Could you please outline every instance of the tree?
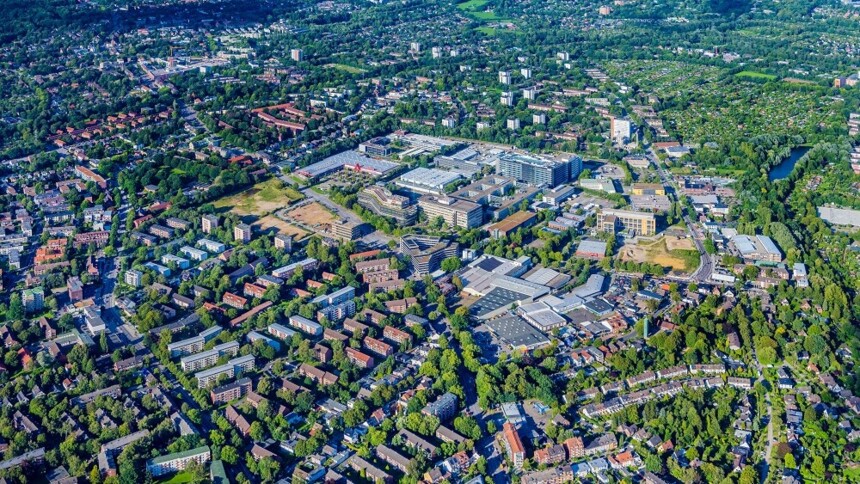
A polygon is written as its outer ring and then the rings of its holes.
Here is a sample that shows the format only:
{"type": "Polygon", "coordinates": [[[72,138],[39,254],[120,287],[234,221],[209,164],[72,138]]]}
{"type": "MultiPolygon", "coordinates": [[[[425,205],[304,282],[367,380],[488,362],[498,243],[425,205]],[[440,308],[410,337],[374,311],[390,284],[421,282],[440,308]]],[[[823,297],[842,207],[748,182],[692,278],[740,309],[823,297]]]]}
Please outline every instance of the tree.
{"type": "Polygon", "coordinates": [[[239,457],[238,453],[235,447],[229,446],[225,446],[221,448],[221,460],[231,465],[235,464],[238,461],[239,457]]]}
{"type": "Polygon", "coordinates": [[[8,315],[7,320],[15,321],[23,319],[25,314],[24,307],[20,296],[18,293],[14,293],[10,298],[9,308],[7,312],[8,315]]]}
{"type": "Polygon", "coordinates": [[[441,269],[446,272],[452,272],[460,269],[462,264],[461,260],[457,257],[450,257],[443,260],[441,264],[441,269]]]}

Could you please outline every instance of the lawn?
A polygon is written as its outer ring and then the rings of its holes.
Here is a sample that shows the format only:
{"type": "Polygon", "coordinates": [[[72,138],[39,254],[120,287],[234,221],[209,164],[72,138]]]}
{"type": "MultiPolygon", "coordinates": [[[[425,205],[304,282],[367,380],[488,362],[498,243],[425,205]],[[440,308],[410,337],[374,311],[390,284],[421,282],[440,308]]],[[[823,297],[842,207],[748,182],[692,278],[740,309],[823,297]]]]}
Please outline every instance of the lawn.
{"type": "Polygon", "coordinates": [[[215,208],[223,208],[240,215],[263,215],[288,205],[303,198],[302,194],[293,188],[285,186],[281,180],[271,179],[260,183],[242,192],[222,198],[214,202],[215,208]]]}
{"type": "Polygon", "coordinates": [[[763,73],[755,71],[750,71],[747,70],[739,72],[734,76],[739,77],[746,77],[762,79],[770,80],[774,80],[778,76],[763,73]]]}
{"type": "MultiPolygon", "coordinates": [[[[476,20],[488,22],[493,21],[508,21],[509,19],[499,16],[492,10],[483,10],[489,2],[489,0],[470,0],[458,4],[457,8],[476,20]]],[[[495,32],[484,31],[482,27],[477,30],[489,35],[494,35],[495,32]]]]}
{"type": "Polygon", "coordinates": [[[464,11],[474,11],[482,8],[489,3],[489,0],[468,0],[457,5],[457,8],[464,11]]]}
{"type": "Polygon", "coordinates": [[[324,67],[343,71],[352,74],[362,74],[368,71],[367,70],[345,64],[333,63],[331,64],[326,64],[324,67]]]}
{"type": "Polygon", "coordinates": [[[191,482],[193,475],[189,472],[180,472],[173,475],[169,480],[160,481],[164,484],[183,484],[191,482]]]}

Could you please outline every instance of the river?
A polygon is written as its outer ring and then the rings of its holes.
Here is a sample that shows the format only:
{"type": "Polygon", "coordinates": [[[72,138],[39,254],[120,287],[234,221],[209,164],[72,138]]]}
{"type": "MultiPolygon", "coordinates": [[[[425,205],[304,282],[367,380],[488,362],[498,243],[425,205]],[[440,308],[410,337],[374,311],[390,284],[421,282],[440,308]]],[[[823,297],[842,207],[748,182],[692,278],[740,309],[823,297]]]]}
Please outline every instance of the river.
{"type": "Polygon", "coordinates": [[[768,176],[769,181],[774,181],[784,179],[790,175],[799,159],[808,152],[809,148],[807,147],[799,147],[792,150],[790,156],[774,167],[769,171],[768,176]]]}

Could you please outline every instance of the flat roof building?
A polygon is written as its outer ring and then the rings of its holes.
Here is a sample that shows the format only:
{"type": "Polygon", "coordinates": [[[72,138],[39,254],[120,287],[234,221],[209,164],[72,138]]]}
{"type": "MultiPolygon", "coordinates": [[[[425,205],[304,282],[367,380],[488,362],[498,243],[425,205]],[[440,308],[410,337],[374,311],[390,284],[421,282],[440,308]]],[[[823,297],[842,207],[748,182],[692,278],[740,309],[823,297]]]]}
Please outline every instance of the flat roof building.
{"type": "Polygon", "coordinates": [[[371,185],[358,193],[358,204],[378,215],[394,219],[398,224],[405,225],[412,225],[415,221],[417,217],[417,207],[406,197],[394,194],[383,187],[375,185],[371,185]]]}
{"type": "Polygon", "coordinates": [[[211,460],[211,454],[208,446],[202,446],[190,450],[169,454],[151,459],[147,461],[146,466],[147,471],[154,477],[158,477],[183,470],[192,462],[202,465],[211,460]]]}
{"type": "Polygon", "coordinates": [[[480,226],[483,222],[483,207],[479,204],[458,198],[445,196],[425,195],[419,199],[418,204],[419,208],[422,209],[430,221],[440,216],[448,226],[468,229],[480,226]]]}
{"type": "Polygon", "coordinates": [[[568,181],[571,176],[571,159],[563,160],[511,153],[504,153],[499,156],[497,170],[500,175],[509,177],[532,185],[554,187],[568,181]]]}
{"type": "Polygon", "coordinates": [[[443,260],[449,257],[454,257],[458,255],[458,243],[437,237],[417,235],[402,236],[400,242],[400,252],[409,259],[411,265],[414,272],[418,275],[426,275],[439,269],[443,260]]]}
{"type": "Polygon", "coordinates": [[[642,236],[656,235],[656,219],[653,213],[646,213],[622,210],[606,209],[601,209],[598,213],[597,226],[600,231],[615,231],[620,225],[625,230],[633,231],[642,236]]]}
{"type": "Polygon", "coordinates": [[[462,174],[436,169],[419,167],[400,176],[395,182],[396,185],[414,193],[429,194],[444,194],[446,186],[463,178],[462,174]]]}

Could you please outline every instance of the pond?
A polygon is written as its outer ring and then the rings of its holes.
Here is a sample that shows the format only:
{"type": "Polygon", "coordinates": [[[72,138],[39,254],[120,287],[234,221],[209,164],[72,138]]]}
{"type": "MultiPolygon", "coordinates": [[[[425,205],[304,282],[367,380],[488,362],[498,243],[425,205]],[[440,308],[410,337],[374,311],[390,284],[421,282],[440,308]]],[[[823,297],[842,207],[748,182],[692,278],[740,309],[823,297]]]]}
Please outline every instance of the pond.
{"type": "Polygon", "coordinates": [[[772,168],[768,174],[769,181],[774,181],[786,178],[790,175],[799,159],[808,152],[809,148],[807,147],[799,147],[792,150],[790,156],[779,164],[772,168]]]}

